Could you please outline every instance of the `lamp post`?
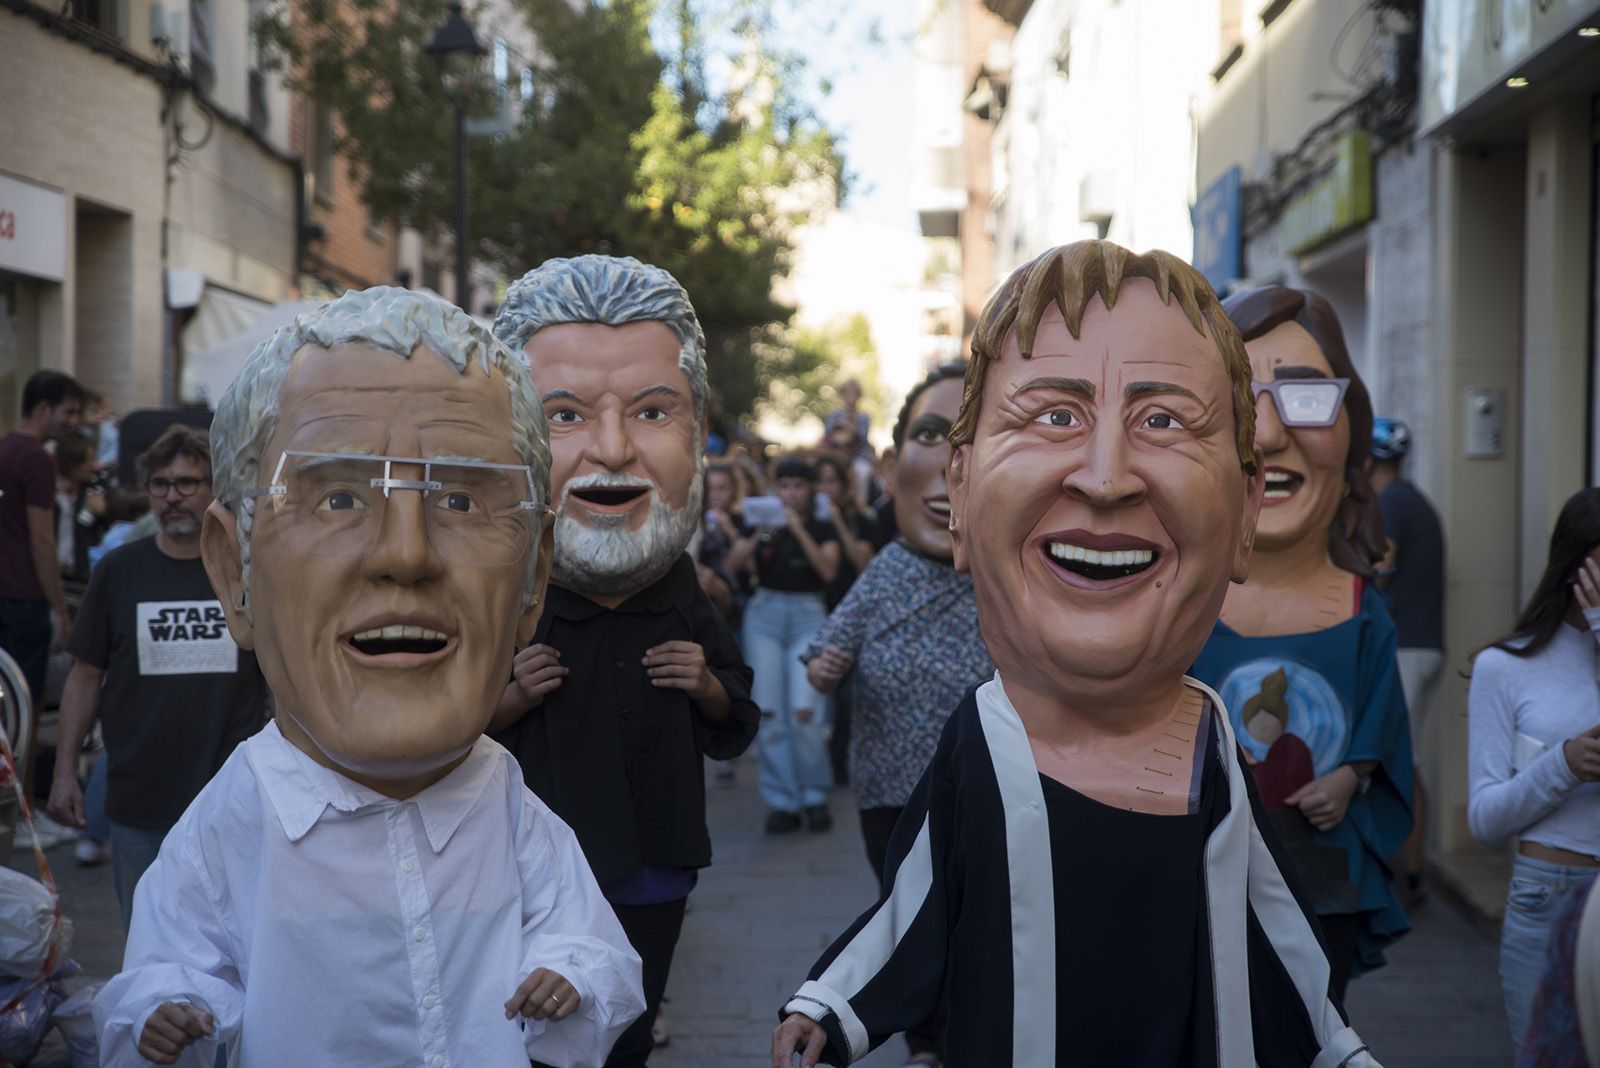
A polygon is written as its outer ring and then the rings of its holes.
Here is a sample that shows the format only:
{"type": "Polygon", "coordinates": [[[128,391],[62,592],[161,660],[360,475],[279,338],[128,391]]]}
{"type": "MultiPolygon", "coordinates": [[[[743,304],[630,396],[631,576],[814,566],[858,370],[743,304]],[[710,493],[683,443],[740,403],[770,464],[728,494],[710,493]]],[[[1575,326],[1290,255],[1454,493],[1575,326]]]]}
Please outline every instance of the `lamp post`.
{"type": "Polygon", "coordinates": [[[468,217],[466,171],[466,108],[478,59],[487,51],[464,16],[462,2],[451,2],[445,19],[425,47],[425,51],[435,63],[443,89],[452,107],[454,131],[454,159],[453,172],[455,251],[455,299],[457,304],[471,314],[468,272],[468,217]]]}

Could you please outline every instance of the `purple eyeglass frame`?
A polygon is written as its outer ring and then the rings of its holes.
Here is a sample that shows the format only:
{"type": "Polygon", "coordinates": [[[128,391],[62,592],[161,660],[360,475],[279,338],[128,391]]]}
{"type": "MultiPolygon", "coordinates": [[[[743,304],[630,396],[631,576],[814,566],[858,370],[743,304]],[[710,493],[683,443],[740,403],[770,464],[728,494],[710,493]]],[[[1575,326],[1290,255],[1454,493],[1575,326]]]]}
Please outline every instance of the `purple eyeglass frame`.
{"type": "Polygon", "coordinates": [[[1288,428],[1324,428],[1332,426],[1336,423],[1351,381],[1349,378],[1281,378],[1270,382],[1252,382],[1253,397],[1258,398],[1263,392],[1271,394],[1280,420],[1288,428]],[[1334,404],[1332,417],[1324,421],[1292,420],[1286,412],[1284,403],[1279,391],[1282,386],[1299,386],[1317,383],[1330,383],[1338,386],[1338,395],[1334,404]]]}

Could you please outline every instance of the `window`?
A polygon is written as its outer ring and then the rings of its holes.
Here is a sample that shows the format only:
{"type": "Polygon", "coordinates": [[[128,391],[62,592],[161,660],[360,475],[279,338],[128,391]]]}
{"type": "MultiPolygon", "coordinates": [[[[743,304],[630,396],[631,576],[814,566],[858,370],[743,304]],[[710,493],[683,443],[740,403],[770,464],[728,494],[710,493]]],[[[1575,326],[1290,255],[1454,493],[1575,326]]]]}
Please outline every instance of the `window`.
{"type": "Polygon", "coordinates": [[[120,36],[121,31],[118,7],[118,0],[70,0],[69,5],[72,17],[79,21],[100,29],[113,36],[120,36]]]}

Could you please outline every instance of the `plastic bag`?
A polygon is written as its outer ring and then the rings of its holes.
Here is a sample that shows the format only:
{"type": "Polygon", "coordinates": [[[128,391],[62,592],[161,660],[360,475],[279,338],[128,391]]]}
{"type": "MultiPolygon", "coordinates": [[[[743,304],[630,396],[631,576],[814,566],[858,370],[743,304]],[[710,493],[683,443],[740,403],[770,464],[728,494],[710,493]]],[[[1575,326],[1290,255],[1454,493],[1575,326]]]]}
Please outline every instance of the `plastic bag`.
{"type": "MultiPolygon", "coordinates": [[[[32,981],[40,976],[54,948],[57,960],[64,960],[71,946],[71,924],[64,916],[57,925],[55,914],[56,902],[50,890],[37,880],[8,868],[0,867],[0,976],[32,981]]],[[[10,998],[0,996],[0,1006],[10,998]]]]}
{"type": "Polygon", "coordinates": [[[92,1002],[103,986],[104,982],[96,982],[77,990],[54,1010],[52,1021],[60,1030],[67,1047],[71,1068],[98,1068],[99,1062],[98,1038],[91,1012],[92,1002]]]}
{"type": "Polygon", "coordinates": [[[68,960],[47,979],[0,979],[0,1034],[0,1061],[18,1064],[25,1063],[34,1056],[45,1039],[55,1011],[68,997],[63,980],[79,973],[80,969],[75,962],[68,960]]]}

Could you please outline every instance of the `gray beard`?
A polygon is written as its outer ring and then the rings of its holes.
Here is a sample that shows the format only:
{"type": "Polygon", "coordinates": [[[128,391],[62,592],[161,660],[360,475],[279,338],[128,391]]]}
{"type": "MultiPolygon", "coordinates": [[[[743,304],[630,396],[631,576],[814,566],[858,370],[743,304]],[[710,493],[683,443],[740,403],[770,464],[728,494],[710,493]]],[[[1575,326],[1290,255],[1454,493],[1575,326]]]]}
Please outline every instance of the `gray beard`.
{"type": "Polygon", "coordinates": [[[189,517],[185,517],[181,519],[170,519],[163,517],[158,521],[161,531],[169,537],[182,538],[188,538],[197,534],[201,525],[199,521],[189,517]]]}
{"type": "MultiPolygon", "coordinates": [[[[684,508],[677,510],[670,508],[652,485],[649,494],[649,513],[639,530],[628,529],[628,516],[590,515],[591,523],[582,523],[566,514],[572,483],[565,487],[555,521],[555,545],[552,560],[552,582],[575,592],[614,596],[636,592],[664,574],[684,551],[701,522],[702,485],[697,472],[684,508]]],[[[593,476],[578,481],[578,487],[637,484],[637,479],[593,476]]]]}

